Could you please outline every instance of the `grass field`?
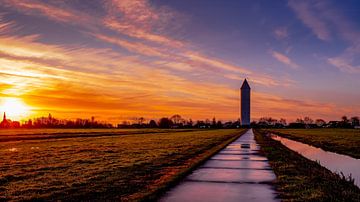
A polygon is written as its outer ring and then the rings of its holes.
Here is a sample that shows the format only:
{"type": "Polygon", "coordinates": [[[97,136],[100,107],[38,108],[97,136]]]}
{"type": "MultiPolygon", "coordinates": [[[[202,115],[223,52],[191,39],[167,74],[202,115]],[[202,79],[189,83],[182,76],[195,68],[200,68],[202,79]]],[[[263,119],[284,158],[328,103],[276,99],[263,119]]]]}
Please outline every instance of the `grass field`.
{"type": "Polygon", "coordinates": [[[335,129],[325,128],[323,129],[271,129],[271,131],[276,133],[284,137],[298,141],[321,148],[325,150],[347,155],[360,159],[360,129],[335,129]]]}
{"type": "Polygon", "coordinates": [[[29,129],[0,129],[0,142],[14,141],[23,140],[40,140],[49,139],[70,138],[85,137],[114,136],[134,134],[158,133],[175,132],[179,132],[194,131],[194,129],[134,129],[29,129]]]}
{"type": "Polygon", "coordinates": [[[326,169],[316,162],[307,159],[295,152],[287,148],[277,141],[273,140],[265,135],[267,133],[256,129],[255,134],[257,141],[261,146],[261,150],[267,157],[271,166],[277,177],[275,184],[276,188],[279,193],[280,197],[283,201],[342,201],[346,202],[351,201],[360,201],[360,189],[351,182],[348,181],[326,169]]]}
{"type": "MultiPolygon", "coordinates": [[[[70,133],[76,137],[72,139],[69,134],[61,130],[50,134],[52,135],[63,134],[67,138],[47,138],[49,134],[42,139],[31,139],[19,141],[7,141],[0,142],[0,200],[104,200],[108,199],[139,200],[150,195],[166,185],[181,174],[225,144],[241,134],[244,130],[209,130],[187,131],[140,131],[141,134],[137,134],[132,130],[113,131],[108,132],[115,135],[107,136],[105,131],[97,131],[96,136],[77,136],[76,133],[70,133]]],[[[9,135],[15,138],[17,134],[1,134],[1,138],[8,138],[9,135]]],[[[29,132],[26,136],[40,136],[29,132]]],[[[85,130],[80,134],[86,134],[85,130]]]]}

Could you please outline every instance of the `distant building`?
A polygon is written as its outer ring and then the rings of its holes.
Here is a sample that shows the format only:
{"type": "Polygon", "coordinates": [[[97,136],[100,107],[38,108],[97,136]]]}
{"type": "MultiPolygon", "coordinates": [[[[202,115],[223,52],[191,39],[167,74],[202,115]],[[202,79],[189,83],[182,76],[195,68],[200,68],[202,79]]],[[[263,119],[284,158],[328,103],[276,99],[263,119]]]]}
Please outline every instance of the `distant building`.
{"type": "Polygon", "coordinates": [[[329,121],[327,125],[327,127],[332,128],[336,128],[340,126],[340,121],[329,121]]]}
{"type": "Polygon", "coordinates": [[[0,124],[0,128],[10,128],[11,126],[11,120],[10,120],[6,118],[6,114],[4,111],[3,119],[1,123],[0,124]]]}
{"type": "Polygon", "coordinates": [[[246,79],[245,79],[241,87],[241,125],[244,126],[249,126],[250,124],[250,93],[251,89],[246,79]]]}

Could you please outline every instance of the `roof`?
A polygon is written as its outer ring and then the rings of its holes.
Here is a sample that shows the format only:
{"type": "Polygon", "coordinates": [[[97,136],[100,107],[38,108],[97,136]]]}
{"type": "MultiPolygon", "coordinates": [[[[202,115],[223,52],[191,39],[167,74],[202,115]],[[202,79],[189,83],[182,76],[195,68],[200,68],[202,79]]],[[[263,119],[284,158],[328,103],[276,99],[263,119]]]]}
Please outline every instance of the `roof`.
{"type": "Polygon", "coordinates": [[[241,89],[251,89],[246,79],[245,79],[241,87],[241,89]]]}

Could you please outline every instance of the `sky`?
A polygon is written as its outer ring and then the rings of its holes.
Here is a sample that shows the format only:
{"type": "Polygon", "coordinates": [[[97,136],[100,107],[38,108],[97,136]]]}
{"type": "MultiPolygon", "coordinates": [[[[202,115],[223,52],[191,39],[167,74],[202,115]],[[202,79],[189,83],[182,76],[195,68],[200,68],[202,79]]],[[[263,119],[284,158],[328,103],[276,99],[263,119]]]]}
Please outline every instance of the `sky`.
{"type": "Polygon", "coordinates": [[[246,77],[252,89],[251,99],[251,119],[255,120],[261,117],[285,118],[289,121],[306,116],[328,120],[338,120],[342,115],[360,116],[360,4],[358,0],[338,1],[312,1],[281,0],[277,1],[229,0],[225,1],[215,0],[74,0],[70,1],[10,0],[0,0],[0,111],[7,111],[9,118],[21,120],[37,116],[45,116],[49,113],[56,117],[69,119],[92,117],[114,123],[139,117],[152,118],[168,117],[176,113],[194,120],[215,117],[220,120],[236,120],[239,116],[239,88],[246,77]]]}

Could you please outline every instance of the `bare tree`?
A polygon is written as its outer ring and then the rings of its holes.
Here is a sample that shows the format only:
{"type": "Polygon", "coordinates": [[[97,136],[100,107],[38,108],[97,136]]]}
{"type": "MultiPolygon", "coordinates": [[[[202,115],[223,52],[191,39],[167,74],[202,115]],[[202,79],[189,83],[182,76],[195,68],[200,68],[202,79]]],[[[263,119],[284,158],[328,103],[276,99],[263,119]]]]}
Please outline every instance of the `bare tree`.
{"type": "Polygon", "coordinates": [[[302,123],[303,125],[304,121],[302,118],[297,118],[295,122],[298,123],[302,123]]]}
{"type": "Polygon", "coordinates": [[[193,122],[192,119],[189,119],[188,124],[190,124],[188,125],[192,127],[193,126],[193,122]]]}
{"type": "Polygon", "coordinates": [[[212,127],[216,128],[214,127],[216,127],[216,122],[217,124],[216,119],[214,116],[212,122],[212,127]]]}
{"type": "Polygon", "coordinates": [[[304,123],[307,124],[313,124],[314,121],[312,121],[314,120],[309,117],[304,117],[304,123]]]}
{"type": "Polygon", "coordinates": [[[278,120],[271,118],[273,117],[262,117],[259,119],[259,123],[269,125],[275,125],[277,121],[278,120]]]}
{"type": "Polygon", "coordinates": [[[284,126],[288,125],[287,124],[286,119],[282,118],[277,122],[284,126]]]}
{"type": "Polygon", "coordinates": [[[315,124],[320,127],[324,126],[326,123],[323,119],[316,119],[315,124]]]}
{"type": "Polygon", "coordinates": [[[145,120],[145,118],[143,117],[139,117],[138,120],[139,125],[142,125],[145,120]]]}
{"type": "Polygon", "coordinates": [[[179,114],[176,114],[174,115],[169,119],[175,124],[179,124],[181,122],[182,118],[179,114]]]}

